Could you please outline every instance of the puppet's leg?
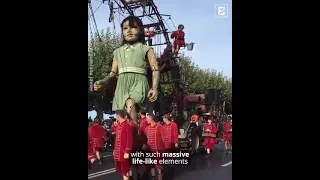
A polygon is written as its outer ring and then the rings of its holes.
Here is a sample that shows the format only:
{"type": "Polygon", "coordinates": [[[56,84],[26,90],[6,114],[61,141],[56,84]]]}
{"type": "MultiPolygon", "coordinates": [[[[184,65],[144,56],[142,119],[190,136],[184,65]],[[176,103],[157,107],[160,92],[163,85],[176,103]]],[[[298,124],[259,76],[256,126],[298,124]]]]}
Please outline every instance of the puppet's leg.
{"type": "Polygon", "coordinates": [[[137,113],[136,109],[137,111],[136,105],[133,99],[132,98],[128,98],[130,99],[127,99],[126,103],[127,111],[128,112],[130,116],[133,121],[138,122],[138,117],[137,113]]]}

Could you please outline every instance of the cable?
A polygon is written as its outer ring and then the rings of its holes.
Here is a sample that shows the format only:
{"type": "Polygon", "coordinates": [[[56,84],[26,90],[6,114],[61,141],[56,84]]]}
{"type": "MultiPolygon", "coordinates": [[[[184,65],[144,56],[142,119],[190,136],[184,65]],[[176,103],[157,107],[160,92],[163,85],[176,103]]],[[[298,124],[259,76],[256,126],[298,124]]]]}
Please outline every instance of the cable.
{"type": "Polygon", "coordinates": [[[97,25],[94,14],[93,9],[91,3],[87,4],[89,5],[89,8],[91,12],[91,17],[94,23],[95,30],[97,31],[97,35],[99,39],[100,43],[102,41],[99,33],[97,25]]]}
{"type": "Polygon", "coordinates": [[[91,25],[95,23],[94,22],[92,18],[89,18],[90,25],[90,29],[93,30],[91,31],[95,33],[93,34],[99,34],[99,32],[97,28],[93,25],[91,25]]]}
{"type": "Polygon", "coordinates": [[[90,18],[90,14],[88,11],[88,20],[89,28],[90,32],[91,40],[93,40],[93,34],[91,24],[90,18]]]}
{"type": "MultiPolygon", "coordinates": [[[[97,10],[101,7],[102,3],[103,4],[105,3],[97,0],[95,1],[100,2],[100,4],[93,12],[93,14],[95,14],[97,10]]],[[[87,3],[90,4],[92,3],[87,3]]],[[[91,19],[91,16],[90,17],[91,19]]]]}
{"type": "Polygon", "coordinates": [[[171,18],[171,15],[169,18],[169,21],[170,19],[175,29],[177,29],[177,28],[171,18]]]}

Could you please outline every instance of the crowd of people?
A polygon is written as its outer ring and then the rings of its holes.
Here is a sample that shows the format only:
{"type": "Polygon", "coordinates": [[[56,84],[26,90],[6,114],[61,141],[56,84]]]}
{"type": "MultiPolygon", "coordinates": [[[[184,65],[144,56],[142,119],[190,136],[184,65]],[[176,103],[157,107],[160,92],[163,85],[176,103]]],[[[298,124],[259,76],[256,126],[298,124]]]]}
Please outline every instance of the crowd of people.
{"type": "MultiPolygon", "coordinates": [[[[178,127],[176,123],[171,120],[171,114],[166,114],[162,116],[163,123],[157,122],[156,117],[152,114],[148,115],[143,111],[139,111],[140,120],[136,122],[132,120],[126,110],[118,110],[116,112],[115,119],[110,129],[110,134],[114,136],[114,147],[113,156],[114,158],[116,171],[122,174],[124,180],[128,180],[133,179],[132,174],[132,169],[138,172],[137,179],[144,179],[143,176],[146,176],[150,169],[152,179],[162,180],[162,165],[158,163],[154,166],[132,165],[130,163],[130,153],[135,152],[150,152],[154,153],[171,152],[179,152],[178,141],[178,127]]],[[[105,132],[105,128],[101,125],[102,121],[97,118],[94,121],[89,123],[88,134],[88,153],[89,167],[96,159],[100,164],[103,163],[103,158],[101,155],[101,150],[104,146],[104,142],[108,140],[105,132]]],[[[206,150],[208,159],[210,152],[214,150],[214,144],[218,143],[216,136],[210,136],[210,134],[218,134],[218,129],[216,124],[212,118],[201,118],[197,115],[192,115],[190,120],[194,123],[198,123],[198,121],[204,121],[205,124],[203,128],[204,133],[209,134],[204,140],[206,150]]],[[[232,143],[232,120],[227,119],[222,123],[223,131],[223,137],[225,144],[226,153],[228,154],[229,148],[232,143]]],[[[159,157],[155,157],[159,161],[159,157]]]]}

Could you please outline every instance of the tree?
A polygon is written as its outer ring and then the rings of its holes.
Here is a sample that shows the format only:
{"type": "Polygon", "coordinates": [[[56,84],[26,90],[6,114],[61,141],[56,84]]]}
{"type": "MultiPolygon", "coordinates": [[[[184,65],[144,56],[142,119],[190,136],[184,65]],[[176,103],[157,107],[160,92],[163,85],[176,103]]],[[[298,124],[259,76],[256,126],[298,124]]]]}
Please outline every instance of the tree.
{"type": "Polygon", "coordinates": [[[93,58],[93,77],[94,81],[96,81],[102,79],[110,72],[112,64],[113,56],[113,52],[116,48],[120,46],[121,42],[121,36],[117,34],[113,34],[109,28],[105,30],[102,30],[98,35],[97,32],[89,42],[88,50],[89,56],[93,58]]]}
{"type": "Polygon", "coordinates": [[[181,70],[180,70],[183,78],[185,82],[189,85],[189,90],[188,88],[189,93],[205,93],[206,90],[211,88],[220,89],[221,89],[221,92],[222,100],[226,101],[227,104],[232,104],[232,79],[225,76],[224,76],[222,72],[217,72],[216,70],[210,69],[202,69],[200,68],[196,65],[195,64],[190,57],[182,57],[180,63],[181,70]]]}
{"type": "MultiPolygon", "coordinates": [[[[93,80],[94,82],[98,80],[102,79],[110,72],[112,64],[113,58],[113,52],[116,48],[120,46],[121,42],[121,37],[117,34],[113,34],[109,28],[102,31],[98,34],[96,32],[89,42],[88,47],[88,57],[89,55],[88,64],[88,69],[90,64],[90,57],[93,61],[93,80]]],[[[103,118],[103,111],[111,111],[106,107],[110,107],[110,102],[106,101],[105,103],[100,103],[104,101],[102,94],[98,92],[99,93],[90,93],[91,95],[87,98],[89,99],[88,106],[94,105],[97,112],[98,117],[103,118]]],[[[89,68],[88,70],[88,77],[89,75],[89,68]]]]}

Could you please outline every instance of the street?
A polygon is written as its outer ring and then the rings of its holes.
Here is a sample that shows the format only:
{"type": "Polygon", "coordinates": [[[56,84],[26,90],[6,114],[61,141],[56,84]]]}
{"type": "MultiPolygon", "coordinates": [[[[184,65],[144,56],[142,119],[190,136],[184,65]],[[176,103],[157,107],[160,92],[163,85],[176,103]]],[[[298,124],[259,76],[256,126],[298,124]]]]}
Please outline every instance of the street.
{"type": "MultiPolygon", "coordinates": [[[[164,172],[164,180],[194,180],[198,179],[205,180],[211,180],[214,178],[217,180],[232,180],[232,152],[227,157],[223,152],[223,144],[219,142],[216,146],[214,153],[212,153],[209,159],[205,159],[205,152],[199,152],[195,155],[192,156],[191,163],[185,166],[181,165],[174,166],[174,169],[170,169],[164,172]]],[[[97,180],[107,180],[105,179],[121,180],[122,178],[121,174],[115,172],[114,164],[112,154],[113,153],[109,152],[104,154],[104,163],[99,165],[96,161],[92,166],[92,170],[88,170],[88,179],[97,180]]]]}

